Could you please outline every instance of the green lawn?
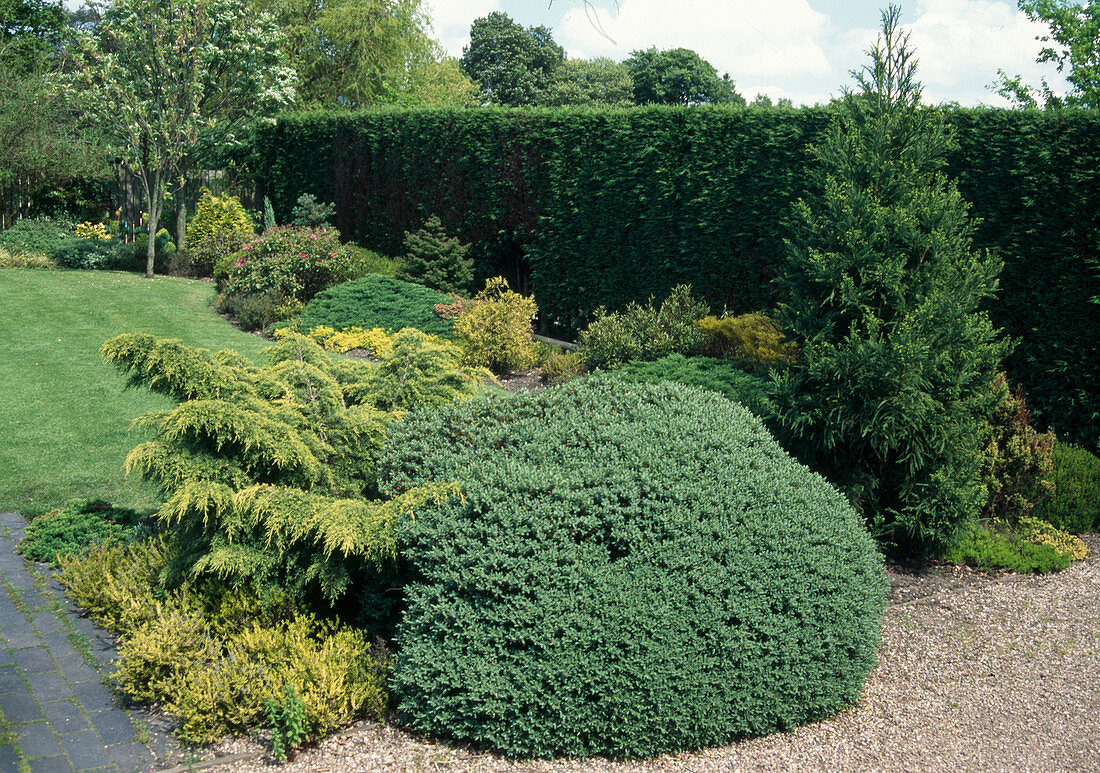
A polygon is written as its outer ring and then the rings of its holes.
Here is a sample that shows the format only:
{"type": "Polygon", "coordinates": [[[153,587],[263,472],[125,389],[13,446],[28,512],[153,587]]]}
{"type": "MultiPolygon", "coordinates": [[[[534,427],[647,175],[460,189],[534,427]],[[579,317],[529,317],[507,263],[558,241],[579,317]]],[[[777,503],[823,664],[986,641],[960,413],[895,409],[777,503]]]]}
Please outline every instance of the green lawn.
{"type": "Polygon", "coordinates": [[[97,356],[99,346],[108,338],[124,332],[146,332],[213,349],[232,348],[254,359],[267,342],[238,330],[210,310],[214,289],[209,283],[170,278],[147,280],[140,275],[110,272],[47,271],[0,269],[0,339],[5,353],[0,362],[0,508],[34,516],[77,496],[101,498],[119,506],[148,509],[157,505],[156,492],[138,480],[125,478],[122,468],[126,453],[144,437],[128,433],[130,420],[146,411],[169,406],[167,399],[140,389],[125,390],[125,379],[97,356]]]}

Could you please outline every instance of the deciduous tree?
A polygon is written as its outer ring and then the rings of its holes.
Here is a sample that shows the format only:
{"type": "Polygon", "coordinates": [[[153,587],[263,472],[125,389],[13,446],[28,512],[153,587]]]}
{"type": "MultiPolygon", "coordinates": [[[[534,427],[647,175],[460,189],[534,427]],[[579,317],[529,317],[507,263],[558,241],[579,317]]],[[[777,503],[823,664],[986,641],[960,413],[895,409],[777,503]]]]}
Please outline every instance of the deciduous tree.
{"type": "Polygon", "coordinates": [[[734,85],[728,74],[719,77],[715,68],[690,49],[680,48],[661,51],[653,47],[646,50],[634,51],[625,62],[633,79],[635,104],[677,104],[684,105],[707,104],[745,104],[744,98],[736,92],[734,85]]]}
{"type": "MultiPolygon", "coordinates": [[[[101,23],[91,32],[80,36],[70,85],[88,112],[113,140],[126,168],[141,180],[150,234],[159,228],[165,192],[203,143],[225,145],[238,141],[249,122],[294,100],[294,73],[283,65],[280,54],[281,35],[271,15],[259,13],[244,0],[114,0],[104,11],[101,23]]],[[[152,277],[156,239],[149,238],[146,275],[152,277]]]]}
{"type": "Polygon", "coordinates": [[[541,26],[526,29],[502,12],[496,12],[475,20],[471,28],[470,44],[465,48],[460,62],[463,72],[480,87],[483,101],[490,104],[517,106],[542,104],[557,69],[564,60],[564,50],[554,42],[551,30],[541,26]]]}

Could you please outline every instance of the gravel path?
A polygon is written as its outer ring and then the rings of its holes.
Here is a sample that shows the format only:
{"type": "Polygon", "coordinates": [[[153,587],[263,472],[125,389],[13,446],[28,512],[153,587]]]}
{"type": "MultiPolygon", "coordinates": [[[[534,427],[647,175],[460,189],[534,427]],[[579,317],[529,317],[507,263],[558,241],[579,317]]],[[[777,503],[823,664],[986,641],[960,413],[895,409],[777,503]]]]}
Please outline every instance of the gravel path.
{"type": "Polygon", "coordinates": [[[426,740],[388,726],[363,722],[301,754],[290,764],[275,766],[263,758],[261,747],[248,740],[226,744],[220,752],[246,754],[252,758],[219,768],[226,771],[441,771],[469,773],[529,771],[606,771],[614,773],[692,771],[1065,771],[1100,770],[1100,535],[1087,535],[1091,557],[1058,575],[991,578],[961,570],[935,570],[917,574],[896,568],[892,573],[892,604],[886,613],[879,665],[871,674],[860,704],[824,722],[704,752],[672,755],[637,763],[612,763],[604,760],[515,762],[426,740]]]}

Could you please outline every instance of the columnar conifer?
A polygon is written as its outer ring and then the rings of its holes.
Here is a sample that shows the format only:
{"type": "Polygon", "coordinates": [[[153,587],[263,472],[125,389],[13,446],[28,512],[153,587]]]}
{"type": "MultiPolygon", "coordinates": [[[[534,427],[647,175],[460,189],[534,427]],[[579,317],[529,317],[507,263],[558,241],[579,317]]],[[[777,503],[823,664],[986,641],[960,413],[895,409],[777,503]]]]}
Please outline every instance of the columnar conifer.
{"type": "Polygon", "coordinates": [[[871,64],[855,75],[859,90],[845,93],[824,141],[812,149],[818,164],[815,196],[796,205],[794,234],[787,242],[789,265],[781,290],[781,324],[804,348],[797,364],[780,383],[778,420],[790,449],[841,487],[886,543],[903,550],[934,551],[950,541],[960,523],[977,514],[985,498],[978,480],[978,419],[991,408],[987,386],[1007,348],[980,307],[994,293],[1001,264],[993,255],[974,250],[967,203],[941,170],[953,141],[941,111],[923,107],[914,56],[898,26],[899,9],[892,7],[883,13],[883,34],[870,53],[871,64]]]}

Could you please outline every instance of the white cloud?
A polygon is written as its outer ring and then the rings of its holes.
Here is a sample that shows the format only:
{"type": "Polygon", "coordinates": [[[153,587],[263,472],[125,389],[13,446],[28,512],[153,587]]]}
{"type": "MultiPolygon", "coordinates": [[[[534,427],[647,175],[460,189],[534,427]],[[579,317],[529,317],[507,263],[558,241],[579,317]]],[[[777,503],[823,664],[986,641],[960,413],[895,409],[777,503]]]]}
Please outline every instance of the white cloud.
{"type": "Polygon", "coordinates": [[[998,68],[1012,75],[1023,74],[1025,82],[1037,84],[1046,76],[1053,86],[1061,81],[1052,67],[1035,64],[1041,44],[1035,38],[1046,31],[1045,25],[1032,22],[1012,5],[991,0],[924,0],[918,4],[918,15],[910,26],[912,43],[919,60],[918,76],[924,85],[926,102],[938,102],[952,100],[965,104],[980,102],[989,104],[1002,103],[1001,99],[985,88],[997,79],[998,68]]]}
{"type": "Polygon", "coordinates": [[[433,24],[434,36],[450,55],[457,58],[461,56],[463,47],[469,44],[470,27],[475,19],[486,16],[490,13],[503,10],[499,0],[429,0],[426,4],[428,12],[433,24]]]}
{"type": "MultiPolygon", "coordinates": [[[[555,38],[571,57],[591,58],[604,55],[620,62],[636,49],[685,47],[694,50],[721,72],[729,72],[740,92],[749,99],[762,92],[774,99],[788,97],[798,104],[824,102],[854,83],[848,73],[867,64],[866,52],[877,37],[880,3],[867,0],[866,13],[847,2],[845,16],[834,4],[820,0],[624,0],[594,0],[608,6],[590,9],[580,0],[554,0],[554,9],[567,9],[558,25],[550,18],[529,22],[551,25],[555,38]]],[[[1062,81],[1052,66],[1034,63],[1040,44],[1034,39],[1045,30],[1018,11],[1014,0],[918,0],[904,16],[920,64],[918,72],[928,102],[957,101],[963,104],[999,104],[1002,100],[987,89],[1001,69],[1036,85],[1046,76],[1057,92],[1062,81]]],[[[430,0],[436,36],[452,56],[460,56],[473,20],[496,10],[526,7],[537,0],[430,0]]]]}

